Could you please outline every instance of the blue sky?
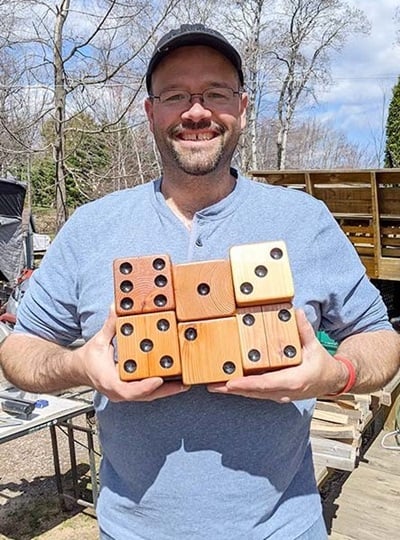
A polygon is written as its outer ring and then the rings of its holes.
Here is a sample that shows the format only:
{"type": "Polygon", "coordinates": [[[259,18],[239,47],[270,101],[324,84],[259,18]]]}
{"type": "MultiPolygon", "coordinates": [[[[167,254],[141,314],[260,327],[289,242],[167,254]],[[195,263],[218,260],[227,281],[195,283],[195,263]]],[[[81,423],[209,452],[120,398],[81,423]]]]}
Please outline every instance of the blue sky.
{"type": "Polygon", "coordinates": [[[318,92],[318,105],[313,112],[318,119],[328,121],[332,125],[345,132],[350,140],[361,145],[375,146],[382,140],[388,107],[392,94],[392,90],[400,74],[400,45],[397,41],[396,32],[400,33],[400,21],[396,23],[394,19],[396,7],[400,7],[400,0],[348,0],[349,4],[364,11],[372,26],[370,35],[356,35],[350,39],[342,51],[333,57],[331,69],[333,84],[324,92],[318,92]]]}

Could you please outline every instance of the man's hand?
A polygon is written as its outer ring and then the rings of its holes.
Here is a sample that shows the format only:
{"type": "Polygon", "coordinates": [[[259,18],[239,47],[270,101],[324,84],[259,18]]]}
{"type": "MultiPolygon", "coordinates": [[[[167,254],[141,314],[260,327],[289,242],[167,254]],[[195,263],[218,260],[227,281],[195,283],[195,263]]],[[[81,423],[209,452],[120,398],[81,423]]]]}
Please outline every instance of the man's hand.
{"type": "Polygon", "coordinates": [[[74,363],[78,369],[83,370],[86,383],[108,397],[112,401],[148,401],[173,395],[185,391],[190,388],[178,381],[165,383],[161,377],[153,377],[137,381],[123,381],[119,379],[118,368],[114,360],[114,349],[112,342],[115,335],[116,315],[112,306],[108,317],[100,331],[81,347],[73,352],[74,356],[74,363]]]}
{"type": "Polygon", "coordinates": [[[320,343],[316,337],[313,329],[302,310],[296,310],[296,319],[302,346],[302,362],[299,366],[285,368],[259,375],[251,375],[232,379],[225,383],[212,384],[208,385],[208,391],[229,394],[236,394],[251,398],[266,399],[278,402],[285,403],[297,400],[317,397],[340,391],[346,384],[348,374],[346,368],[329,354],[320,343]]]}

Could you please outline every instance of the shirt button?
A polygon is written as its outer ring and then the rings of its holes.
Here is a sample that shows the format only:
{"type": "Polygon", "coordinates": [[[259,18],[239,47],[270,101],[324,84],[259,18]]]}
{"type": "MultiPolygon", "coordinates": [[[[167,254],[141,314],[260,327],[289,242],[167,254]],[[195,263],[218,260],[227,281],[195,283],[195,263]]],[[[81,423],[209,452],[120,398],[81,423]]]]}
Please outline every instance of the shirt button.
{"type": "Polygon", "coordinates": [[[202,247],[203,245],[203,243],[201,239],[199,238],[198,238],[195,243],[197,247],[202,247]]]}

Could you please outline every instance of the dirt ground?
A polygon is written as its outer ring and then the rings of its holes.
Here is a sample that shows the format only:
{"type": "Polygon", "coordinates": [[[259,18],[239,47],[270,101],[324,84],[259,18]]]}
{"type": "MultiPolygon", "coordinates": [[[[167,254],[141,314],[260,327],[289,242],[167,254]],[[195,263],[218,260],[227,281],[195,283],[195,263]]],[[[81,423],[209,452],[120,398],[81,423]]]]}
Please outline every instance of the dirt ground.
{"type": "MultiPolygon", "coordinates": [[[[56,487],[50,431],[45,429],[0,445],[0,540],[75,540],[79,539],[90,540],[98,539],[97,524],[94,512],[91,508],[87,508],[67,502],[68,510],[62,510],[56,487]]],[[[72,484],[67,436],[58,432],[58,438],[63,482],[66,492],[72,494],[72,484]]],[[[88,463],[87,451],[78,445],[77,450],[77,461],[81,486],[87,481],[88,463]]]]}
{"type": "MultiPolygon", "coordinates": [[[[63,510],[57,493],[50,430],[46,428],[0,445],[0,540],[97,540],[98,536],[96,516],[93,509],[72,503],[70,499],[66,500],[67,509],[63,510]]],[[[75,430],[75,438],[76,460],[78,473],[80,496],[90,502],[91,498],[88,451],[86,434],[75,430]]],[[[68,439],[64,428],[58,426],[56,430],[64,492],[73,496],[73,487],[68,439]]],[[[74,423],[85,426],[86,422],[85,415],[75,418],[74,423]]],[[[0,383],[3,387],[5,382],[0,371],[0,383]]],[[[97,441],[95,436],[95,447],[97,441]]]]}

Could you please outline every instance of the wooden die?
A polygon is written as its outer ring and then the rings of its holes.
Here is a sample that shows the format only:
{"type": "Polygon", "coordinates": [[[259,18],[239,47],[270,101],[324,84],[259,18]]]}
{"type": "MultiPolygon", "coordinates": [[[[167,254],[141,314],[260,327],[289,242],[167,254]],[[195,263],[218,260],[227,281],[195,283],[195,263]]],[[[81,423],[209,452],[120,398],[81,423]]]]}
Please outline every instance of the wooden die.
{"type": "Polygon", "coordinates": [[[172,280],[171,262],[168,255],[155,255],[153,256],[135,257],[119,259],[115,260],[113,265],[114,281],[115,308],[117,315],[128,315],[173,310],[175,309],[175,303],[172,280]]]}
{"type": "Polygon", "coordinates": [[[267,341],[265,333],[263,314],[261,306],[248,306],[250,307],[238,308],[236,315],[240,340],[243,370],[245,374],[255,374],[264,372],[268,370],[270,366],[270,361],[268,353],[267,341]]]}
{"type": "Polygon", "coordinates": [[[280,241],[233,246],[230,250],[230,257],[236,302],[237,306],[247,306],[290,301],[294,295],[294,286],[285,243],[280,241]]]}
{"type": "Polygon", "coordinates": [[[182,380],[186,385],[228,381],[226,380],[243,375],[238,329],[235,317],[228,317],[220,319],[178,323],[178,331],[181,354],[182,380]]]}
{"type": "Polygon", "coordinates": [[[230,265],[228,260],[216,260],[212,261],[181,264],[173,266],[173,281],[176,305],[176,312],[178,321],[187,321],[232,316],[235,311],[235,300],[230,265]]]}
{"type": "Polygon", "coordinates": [[[136,380],[156,376],[167,378],[180,378],[181,373],[180,354],[177,331],[175,312],[163,312],[121,317],[117,318],[116,336],[117,340],[119,372],[121,380],[136,380]]]}
{"type": "Polygon", "coordinates": [[[262,305],[263,318],[266,338],[268,346],[269,363],[271,369],[293,366],[301,363],[301,345],[296,322],[295,313],[291,303],[285,303],[281,304],[262,305]]]}

